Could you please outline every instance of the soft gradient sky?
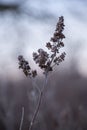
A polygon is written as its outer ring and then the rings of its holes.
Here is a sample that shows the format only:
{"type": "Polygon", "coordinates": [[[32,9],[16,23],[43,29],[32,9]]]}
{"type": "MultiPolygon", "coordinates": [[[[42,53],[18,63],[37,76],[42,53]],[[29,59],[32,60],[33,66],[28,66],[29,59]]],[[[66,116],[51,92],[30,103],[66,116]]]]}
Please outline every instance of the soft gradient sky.
{"type": "MultiPolygon", "coordinates": [[[[65,46],[64,50],[66,50],[67,55],[66,59],[64,63],[62,63],[64,67],[62,68],[68,68],[69,64],[71,65],[73,60],[74,60],[78,70],[80,74],[84,75],[82,76],[87,76],[87,47],[87,28],[86,30],[87,24],[87,13],[86,15],[87,9],[87,1],[85,0],[43,0],[28,0],[25,2],[24,0],[17,2],[15,2],[19,0],[0,0],[0,3],[4,2],[5,3],[18,3],[19,5],[19,9],[18,11],[14,11],[0,12],[0,77],[7,78],[11,78],[18,79],[20,71],[19,69],[18,71],[17,57],[19,54],[23,54],[30,62],[32,65],[32,52],[37,50],[39,48],[45,47],[45,43],[49,41],[55,29],[55,26],[57,22],[59,16],[63,15],[65,20],[65,29],[64,33],[66,37],[67,38],[63,41],[65,42],[65,46]]],[[[34,66],[35,68],[35,64],[33,64],[34,66]]]]}

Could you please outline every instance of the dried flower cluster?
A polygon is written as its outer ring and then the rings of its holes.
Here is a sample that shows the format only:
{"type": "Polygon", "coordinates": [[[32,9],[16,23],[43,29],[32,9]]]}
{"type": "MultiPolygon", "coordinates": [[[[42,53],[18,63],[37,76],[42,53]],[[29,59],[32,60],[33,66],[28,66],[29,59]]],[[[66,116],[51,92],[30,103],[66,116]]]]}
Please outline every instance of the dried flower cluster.
{"type": "Polygon", "coordinates": [[[65,57],[66,53],[64,51],[61,55],[57,55],[59,54],[59,49],[62,47],[64,47],[64,43],[62,41],[65,37],[63,33],[64,28],[65,24],[64,26],[64,19],[62,15],[60,18],[59,16],[59,20],[56,26],[56,29],[54,34],[50,41],[51,42],[46,43],[46,47],[49,48],[47,49],[51,51],[51,55],[47,53],[47,52],[42,49],[39,49],[37,54],[35,51],[33,54],[33,58],[36,63],[38,64],[41,69],[44,69],[44,72],[48,72],[53,70],[53,68],[55,65],[59,65],[59,63],[63,61],[65,57]]]}
{"type": "MultiPolygon", "coordinates": [[[[40,68],[44,70],[44,73],[48,73],[49,71],[53,71],[53,67],[56,65],[59,65],[64,59],[66,54],[64,51],[63,53],[59,55],[59,49],[63,47],[64,47],[64,45],[63,41],[62,41],[65,37],[63,33],[64,28],[65,24],[64,26],[64,19],[62,15],[60,18],[59,16],[59,20],[56,26],[56,29],[53,35],[53,37],[51,37],[50,42],[48,42],[47,41],[46,46],[51,53],[48,54],[47,52],[42,49],[38,49],[38,52],[34,52],[33,55],[33,59],[36,63],[37,64],[38,64],[40,68]]],[[[32,71],[31,70],[31,69],[28,62],[22,57],[24,56],[20,56],[18,57],[19,63],[19,68],[23,69],[23,71],[26,76],[30,76],[35,77],[37,75],[37,71],[36,70],[32,71]]]]}
{"type": "Polygon", "coordinates": [[[49,54],[45,51],[43,49],[39,49],[37,54],[35,51],[33,54],[33,58],[36,63],[40,65],[38,66],[42,69],[45,69],[45,71],[48,70],[48,71],[52,71],[52,67],[50,67],[50,61],[48,60],[49,58],[49,54]]]}
{"type": "Polygon", "coordinates": [[[19,57],[18,55],[19,65],[19,69],[22,69],[24,73],[26,76],[29,76],[32,77],[30,76],[35,77],[37,75],[37,71],[35,70],[31,70],[30,66],[28,62],[28,60],[27,62],[21,54],[19,57]]]}

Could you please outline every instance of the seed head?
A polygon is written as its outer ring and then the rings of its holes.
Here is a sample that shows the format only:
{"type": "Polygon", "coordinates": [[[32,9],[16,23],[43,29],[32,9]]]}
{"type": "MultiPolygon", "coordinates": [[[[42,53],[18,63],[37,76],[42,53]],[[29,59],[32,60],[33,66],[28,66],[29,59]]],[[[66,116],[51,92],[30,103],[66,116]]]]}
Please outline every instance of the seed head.
{"type": "MultiPolygon", "coordinates": [[[[58,23],[57,23],[55,31],[53,35],[50,40],[50,42],[47,42],[46,45],[47,48],[50,52],[49,53],[43,50],[42,48],[38,49],[38,51],[37,52],[33,52],[33,59],[38,66],[42,69],[43,69],[44,73],[43,71],[44,74],[50,72],[48,71],[53,71],[53,67],[56,65],[59,65],[65,58],[66,53],[64,52],[60,54],[60,48],[64,47],[64,43],[63,40],[65,37],[64,33],[63,35],[64,25],[65,27],[64,23],[64,19],[62,15],[61,17],[59,17],[58,23]]],[[[18,58],[19,62],[19,68],[21,68],[26,76],[29,76],[36,77],[37,73],[37,71],[35,70],[31,70],[31,68],[28,62],[28,61],[25,60],[21,54],[18,58]]]]}
{"type": "Polygon", "coordinates": [[[18,55],[19,65],[19,69],[22,69],[24,73],[26,76],[30,76],[35,77],[37,74],[36,70],[32,71],[28,62],[28,60],[27,62],[21,54],[19,57],[18,55]]]}

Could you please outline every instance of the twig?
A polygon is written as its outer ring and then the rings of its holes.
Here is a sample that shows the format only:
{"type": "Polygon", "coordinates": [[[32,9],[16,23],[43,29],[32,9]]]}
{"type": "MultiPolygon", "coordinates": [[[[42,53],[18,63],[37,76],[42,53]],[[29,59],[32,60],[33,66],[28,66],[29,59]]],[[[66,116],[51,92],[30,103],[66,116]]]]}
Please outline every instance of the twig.
{"type": "Polygon", "coordinates": [[[24,107],[22,107],[22,114],[21,119],[20,126],[19,130],[22,130],[23,121],[24,117],[24,107]]]}
{"type": "Polygon", "coordinates": [[[43,94],[44,92],[45,87],[47,83],[47,73],[45,76],[45,80],[42,90],[40,92],[38,103],[35,110],[34,114],[30,123],[29,130],[32,130],[33,125],[36,118],[38,114],[41,103],[43,94]]]}
{"type": "Polygon", "coordinates": [[[32,78],[31,79],[33,87],[34,85],[35,87],[39,93],[40,95],[40,88],[36,85],[38,84],[34,82],[36,81],[32,78]]]}

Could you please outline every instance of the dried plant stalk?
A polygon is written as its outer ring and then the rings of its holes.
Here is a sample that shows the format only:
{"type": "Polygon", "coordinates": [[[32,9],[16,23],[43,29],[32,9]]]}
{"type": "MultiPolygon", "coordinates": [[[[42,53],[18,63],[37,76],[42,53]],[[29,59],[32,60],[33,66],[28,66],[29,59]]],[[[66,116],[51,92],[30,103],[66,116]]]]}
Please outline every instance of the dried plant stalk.
{"type": "Polygon", "coordinates": [[[24,107],[22,107],[22,112],[21,119],[20,126],[19,130],[22,130],[23,123],[24,115],[24,107]]]}
{"type": "MultiPolygon", "coordinates": [[[[32,129],[33,126],[39,111],[42,99],[42,98],[44,91],[45,88],[47,83],[47,79],[49,72],[53,71],[53,68],[57,65],[58,65],[63,61],[64,61],[66,53],[64,52],[60,54],[59,49],[60,51],[60,48],[64,47],[63,39],[65,38],[64,33],[63,35],[64,25],[65,27],[64,23],[64,19],[63,16],[59,17],[58,23],[57,23],[55,31],[53,35],[53,37],[51,37],[50,42],[45,43],[47,48],[49,52],[50,51],[49,53],[43,50],[42,48],[38,49],[38,52],[33,52],[33,59],[38,66],[43,70],[43,73],[45,77],[45,81],[43,86],[41,91],[38,87],[39,93],[39,98],[35,111],[30,123],[29,130],[33,130],[32,129]]],[[[28,60],[27,62],[21,54],[18,58],[19,62],[19,68],[23,70],[23,71],[26,76],[31,78],[31,79],[36,77],[37,76],[37,72],[36,70],[32,70],[28,62],[28,60]]],[[[23,117],[22,117],[20,129],[21,130],[23,117]]]]}

